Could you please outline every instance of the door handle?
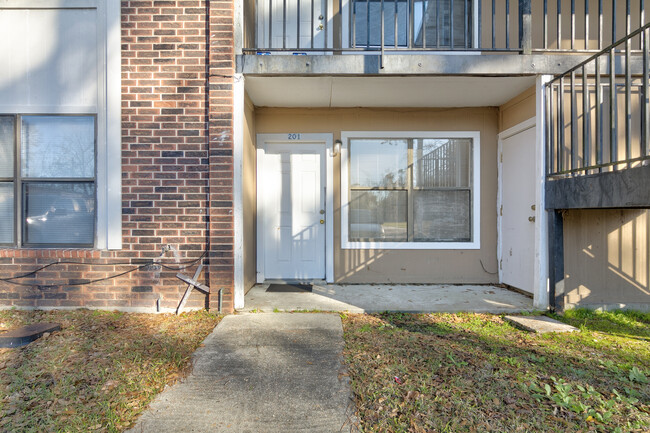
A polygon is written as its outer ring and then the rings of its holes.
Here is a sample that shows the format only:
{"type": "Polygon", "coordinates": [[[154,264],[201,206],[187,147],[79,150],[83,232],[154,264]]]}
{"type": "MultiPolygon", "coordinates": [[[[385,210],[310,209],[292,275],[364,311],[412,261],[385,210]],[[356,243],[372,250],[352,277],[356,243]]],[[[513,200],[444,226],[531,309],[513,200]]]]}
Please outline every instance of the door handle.
{"type": "Polygon", "coordinates": [[[320,224],[324,224],[325,222],[322,218],[320,221],[320,224]]]}
{"type": "Polygon", "coordinates": [[[528,221],[533,222],[535,222],[535,216],[530,216],[529,218],[528,216],[528,221]]]}

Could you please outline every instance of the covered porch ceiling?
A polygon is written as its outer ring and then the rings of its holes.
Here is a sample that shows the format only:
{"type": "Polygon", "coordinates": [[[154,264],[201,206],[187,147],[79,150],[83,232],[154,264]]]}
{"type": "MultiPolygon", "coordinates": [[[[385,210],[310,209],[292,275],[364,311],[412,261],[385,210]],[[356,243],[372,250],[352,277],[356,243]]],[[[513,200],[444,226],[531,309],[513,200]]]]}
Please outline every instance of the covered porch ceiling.
{"type": "Polygon", "coordinates": [[[350,77],[329,76],[245,76],[245,89],[255,106],[272,107],[468,107],[499,106],[536,84],[534,76],[511,77],[425,76],[350,77]]]}

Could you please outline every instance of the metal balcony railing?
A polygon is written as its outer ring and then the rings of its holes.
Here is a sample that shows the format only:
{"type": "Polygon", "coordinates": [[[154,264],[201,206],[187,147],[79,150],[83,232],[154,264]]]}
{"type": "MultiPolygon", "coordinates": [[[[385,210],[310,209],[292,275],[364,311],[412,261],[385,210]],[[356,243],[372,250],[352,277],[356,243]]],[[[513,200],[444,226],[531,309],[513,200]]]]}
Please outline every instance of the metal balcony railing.
{"type": "Polygon", "coordinates": [[[645,0],[244,0],[245,53],[272,54],[276,52],[295,53],[333,53],[363,51],[491,51],[520,53],[543,52],[567,53],[576,52],[596,52],[628,34],[634,29],[646,24],[647,18],[645,0]]]}
{"type": "Polygon", "coordinates": [[[649,150],[650,130],[649,83],[650,24],[646,24],[568,71],[553,78],[545,87],[546,132],[547,152],[547,176],[557,177],[601,173],[646,164],[650,157],[649,150]]]}

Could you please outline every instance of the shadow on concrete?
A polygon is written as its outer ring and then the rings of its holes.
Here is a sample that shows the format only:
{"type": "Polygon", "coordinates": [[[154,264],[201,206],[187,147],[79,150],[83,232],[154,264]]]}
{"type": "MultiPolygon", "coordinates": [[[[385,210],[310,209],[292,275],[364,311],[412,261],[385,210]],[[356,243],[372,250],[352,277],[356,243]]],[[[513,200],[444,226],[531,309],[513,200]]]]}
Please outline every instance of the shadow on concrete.
{"type": "Polygon", "coordinates": [[[315,283],[311,293],[266,293],[266,285],[257,285],[248,292],[245,299],[245,306],[241,311],[293,311],[300,310],[345,311],[357,313],[392,311],[413,312],[457,312],[464,311],[494,313],[509,313],[523,311],[531,311],[533,307],[533,300],[525,295],[492,285],[340,285],[315,283]]]}

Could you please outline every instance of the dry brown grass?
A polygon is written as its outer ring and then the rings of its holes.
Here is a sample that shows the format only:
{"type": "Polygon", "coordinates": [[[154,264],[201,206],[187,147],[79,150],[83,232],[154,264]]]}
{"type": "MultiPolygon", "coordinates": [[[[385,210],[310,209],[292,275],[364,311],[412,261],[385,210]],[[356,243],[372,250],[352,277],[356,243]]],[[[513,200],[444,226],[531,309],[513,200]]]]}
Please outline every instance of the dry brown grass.
{"type": "Polygon", "coordinates": [[[77,310],[73,311],[0,311],[0,330],[37,322],[58,322],[62,329],[19,349],[0,349],[0,431],[22,432],[73,431],[121,431],[130,425],[157,393],[170,384],[187,374],[192,354],[219,321],[219,317],[202,311],[179,315],[132,314],[102,311],[77,310]]]}

